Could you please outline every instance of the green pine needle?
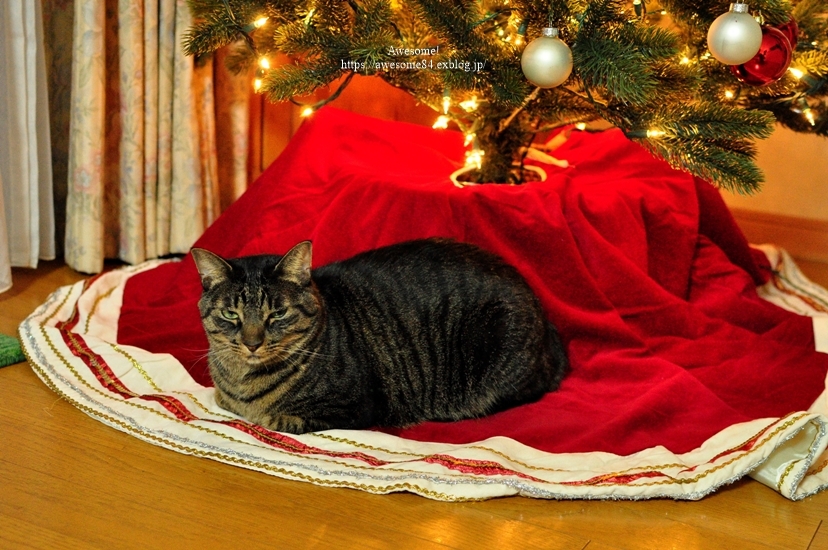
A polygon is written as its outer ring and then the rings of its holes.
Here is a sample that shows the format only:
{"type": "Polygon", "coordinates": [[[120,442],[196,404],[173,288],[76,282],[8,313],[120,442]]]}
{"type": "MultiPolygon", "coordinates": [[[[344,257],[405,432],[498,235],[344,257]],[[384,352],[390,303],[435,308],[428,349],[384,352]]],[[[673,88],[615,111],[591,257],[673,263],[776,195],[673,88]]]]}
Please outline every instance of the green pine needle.
{"type": "Polygon", "coordinates": [[[751,140],[768,138],[773,130],[774,116],[768,111],[749,111],[713,104],[657,108],[651,117],[642,117],[642,121],[649,124],[648,129],[656,131],[648,138],[645,131],[633,131],[628,134],[654,153],[676,167],[730,190],[749,193],[758,190],[764,176],[754,162],[756,150],[751,140]]]}
{"type": "Polygon", "coordinates": [[[636,105],[644,104],[655,91],[658,83],[645,55],[636,49],[634,45],[601,38],[589,38],[580,40],[572,49],[573,60],[577,73],[587,88],[600,88],[621,102],[636,105]]]}
{"type": "Polygon", "coordinates": [[[309,95],[318,88],[327,85],[343,74],[338,65],[334,65],[328,59],[322,60],[308,61],[301,66],[293,65],[284,65],[276,68],[269,73],[263,83],[263,89],[268,100],[272,102],[286,101],[298,96],[309,95]]]}
{"type": "Polygon", "coordinates": [[[796,67],[813,77],[820,78],[824,78],[828,73],[828,52],[824,51],[807,51],[796,57],[795,62],[796,67]]]}

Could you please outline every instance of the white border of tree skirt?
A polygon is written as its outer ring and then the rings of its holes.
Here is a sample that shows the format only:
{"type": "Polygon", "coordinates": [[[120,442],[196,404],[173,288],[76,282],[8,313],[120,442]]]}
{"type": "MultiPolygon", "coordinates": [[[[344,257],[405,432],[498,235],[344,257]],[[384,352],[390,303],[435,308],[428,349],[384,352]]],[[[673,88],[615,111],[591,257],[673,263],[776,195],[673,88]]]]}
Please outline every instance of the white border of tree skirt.
{"type": "MultiPolygon", "coordinates": [[[[163,262],[153,261],[61,288],[20,325],[19,334],[31,367],[49,388],[95,419],[152,444],[281,477],[335,487],[347,487],[375,493],[406,491],[444,501],[476,500],[511,495],[553,499],[580,498],[645,499],[653,498],[698,499],[749,474],[790,499],[799,500],[828,486],[827,456],[828,393],[823,393],[811,409],[779,418],[760,419],[728,427],[691,452],[679,455],[657,446],[626,457],[605,453],[553,454],[539,451],[502,436],[464,445],[417,442],[374,431],[333,430],[296,436],[263,430],[217,407],[212,389],[196,384],[176,358],[116,343],[117,325],[125,283],[132,275],[155,267],[163,262]],[[71,320],[71,330],[58,330],[58,325],[71,320]]],[[[805,279],[784,251],[768,246],[762,247],[778,274],[759,291],[763,297],[786,308],[814,317],[817,342],[828,348],[828,292],[805,279]]]]}

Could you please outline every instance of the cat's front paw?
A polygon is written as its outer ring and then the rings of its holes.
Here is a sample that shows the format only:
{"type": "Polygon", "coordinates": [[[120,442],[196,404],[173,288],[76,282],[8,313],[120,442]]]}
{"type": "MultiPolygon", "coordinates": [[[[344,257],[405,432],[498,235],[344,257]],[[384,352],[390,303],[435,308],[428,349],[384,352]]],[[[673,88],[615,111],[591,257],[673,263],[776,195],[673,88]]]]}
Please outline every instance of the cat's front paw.
{"type": "Polygon", "coordinates": [[[295,434],[301,434],[313,430],[306,421],[299,417],[288,415],[276,415],[274,416],[267,416],[261,420],[261,424],[271,430],[295,434]]]}

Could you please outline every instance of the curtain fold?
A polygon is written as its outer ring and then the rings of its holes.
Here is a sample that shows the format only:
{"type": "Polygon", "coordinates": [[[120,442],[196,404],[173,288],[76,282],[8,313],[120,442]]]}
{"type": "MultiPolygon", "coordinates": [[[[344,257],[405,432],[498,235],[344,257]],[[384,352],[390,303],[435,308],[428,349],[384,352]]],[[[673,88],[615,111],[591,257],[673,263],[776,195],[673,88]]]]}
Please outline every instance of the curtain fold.
{"type": "Polygon", "coordinates": [[[246,188],[247,118],[250,82],[246,75],[229,75],[222,64],[185,56],[181,47],[182,38],[193,22],[185,0],[86,0],[75,2],[75,16],[65,252],[67,264],[79,271],[90,273],[101,272],[105,258],[118,258],[131,264],[173,253],[185,253],[221,211],[224,186],[236,190],[240,176],[246,188]],[[217,154],[217,139],[244,142],[244,148],[221,149],[232,157],[221,160],[243,171],[219,174],[217,154]],[[228,119],[217,116],[223,102],[245,106],[228,119]],[[233,81],[233,86],[222,86],[218,95],[213,81],[233,81]]]}
{"type": "Polygon", "coordinates": [[[55,253],[51,153],[41,4],[39,0],[27,0],[19,2],[0,2],[0,59],[4,60],[0,73],[0,187],[2,191],[0,198],[0,293],[11,287],[11,266],[36,267],[39,259],[54,259],[55,253]]]}
{"type": "MultiPolygon", "coordinates": [[[[11,262],[9,253],[7,225],[5,213],[5,209],[4,192],[0,192],[0,288],[0,292],[4,292],[12,286],[11,262]]],[[[2,170],[0,170],[0,191],[4,189],[2,170]]]]}

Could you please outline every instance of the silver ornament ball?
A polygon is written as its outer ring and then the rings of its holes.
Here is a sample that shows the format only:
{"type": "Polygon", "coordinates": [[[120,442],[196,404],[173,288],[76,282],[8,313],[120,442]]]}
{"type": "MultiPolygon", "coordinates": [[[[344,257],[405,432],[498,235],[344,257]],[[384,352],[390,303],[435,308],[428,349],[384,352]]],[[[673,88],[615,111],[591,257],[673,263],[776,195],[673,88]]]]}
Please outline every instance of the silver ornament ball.
{"type": "Polygon", "coordinates": [[[543,88],[552,88],[565,82],[571,73],[573,65],[571,49],[557,37],[558,33],[557,28],[543,28],[542,35],[529,43],[525,48],[521,57],[521,67],[524,74],[529,81],[536,86],[543,88]]]}
{"type": "Polygon", "coordinates": [[[754,17],[749,14],[747,4],[741,3],[736,3],[730,5],[730,11],[719,16],[711,25],[708,31],[707,39],[708,49],[715,59],[727,65],[740,65],[752,59],[758,52],[762,42],[762,32],[761,27],[754,17]]]}

